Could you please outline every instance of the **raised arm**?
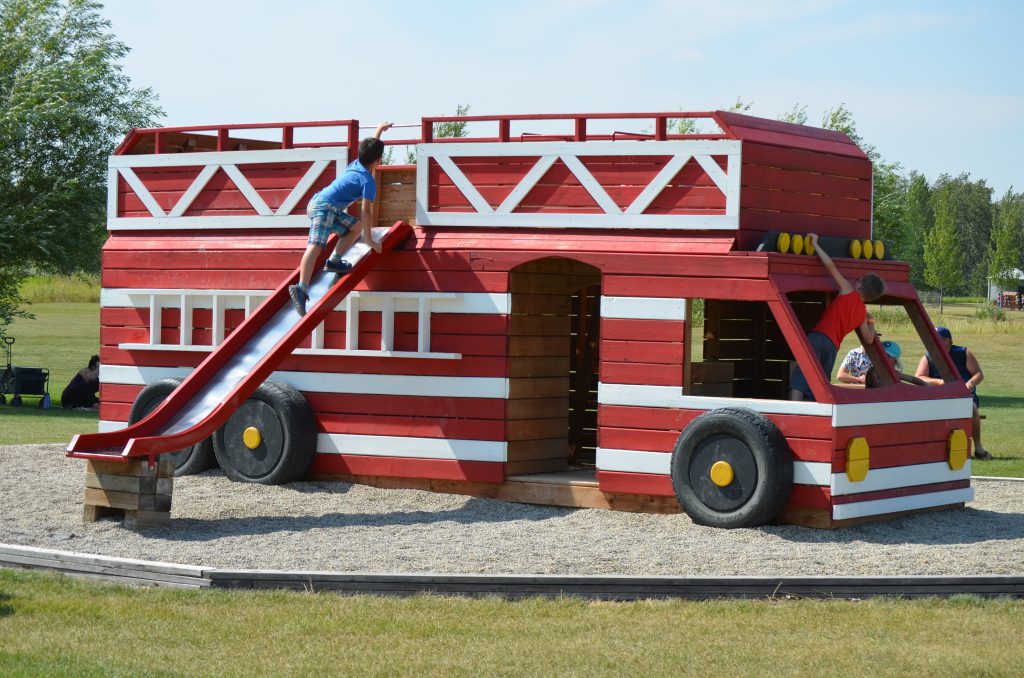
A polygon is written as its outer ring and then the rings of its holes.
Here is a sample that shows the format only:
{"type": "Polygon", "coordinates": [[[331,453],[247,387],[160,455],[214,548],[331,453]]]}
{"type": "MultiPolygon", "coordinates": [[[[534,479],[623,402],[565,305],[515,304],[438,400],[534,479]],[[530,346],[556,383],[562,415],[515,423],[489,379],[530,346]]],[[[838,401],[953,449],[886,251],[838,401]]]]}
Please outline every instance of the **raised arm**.
{"type": "Polygon", "coordinates": [[[831,258],[818,244],[818,236],[812,232],[806,236],[814,250],[828,272],[836,282],[839,287],[841,294],[852,292],[854,288],[848,280],[839,272],[831,258]]]}
{"type": "Polygon", "coordinates": [[[390,122],[381,122],[377,127],[373,135],[373,138],[380,139],[382,134],[393,126],[394,123],[390,122]]]}

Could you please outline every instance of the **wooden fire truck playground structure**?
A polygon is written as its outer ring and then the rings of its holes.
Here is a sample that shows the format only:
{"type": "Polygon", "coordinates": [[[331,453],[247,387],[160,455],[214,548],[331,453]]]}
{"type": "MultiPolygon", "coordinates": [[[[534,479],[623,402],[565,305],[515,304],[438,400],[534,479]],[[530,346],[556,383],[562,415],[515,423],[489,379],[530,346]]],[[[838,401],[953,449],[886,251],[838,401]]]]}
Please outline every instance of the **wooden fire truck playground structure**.
{"type": "Polygon", "coordinates": [[[307,202],[354,158],[360,126],[352,121],[133,130],[109,161],[109,239],[103,248],[100,433],[75,437],[67,454],[91,460],[85,515],[112,508],[133,516],[170,515],[170,483],[124,478],[170,473],[171,464],[131,464],[166,453],[180,476],[219,463],[234,480],[273,483],[308,477],[470,494],[524,502],[651,511],[685,511],[698,522],[732,528],[778,521],[823,527],[955,505],[970,501],[971,400],[949,361],[939,362],[949,384],[926,388],[901,384],[877,341],[866,348],[885,385],[868,391],[831,385],[805,338],[836,289],[818,259],[802,249],[802,234],[818,232],[848,279],[875,270],[889,286],[881,303],[906,308],[926,349],[943,355],[907,270],[871,238],[872,166],[866,155],[841,133],[718,111],[695,113],[499,116],[423,119],[419,137],[387,142],[416,147],[416,165],[381,166],[375,220],[384,253],[356,245],[354,271],[339,280],[323,272],[315,280],[308,314],[300,318],[287,301],[308,232],[307,202]],[[488,137],[434,139],[435,123],[461,120],[490,130],[488,137]],[[788,379],[794,362],[808,375],[816,402],[788,401],[788,379]],[[721,130],[706,134],[671,134],[670,120],[702,118],[721,130]],[[307,127],[343,129],[336,143],[298,143],[307,127]],[[246,139],[247,128],[277,129],[279,141],[246,139]],[[530,133],[529,125],[563,125],[567,134],[530,133]],[[598,131],[611,123],[637,126],[633,132],[598,131]],[[703,306],[702,335],[690,322],[703,306]]]}

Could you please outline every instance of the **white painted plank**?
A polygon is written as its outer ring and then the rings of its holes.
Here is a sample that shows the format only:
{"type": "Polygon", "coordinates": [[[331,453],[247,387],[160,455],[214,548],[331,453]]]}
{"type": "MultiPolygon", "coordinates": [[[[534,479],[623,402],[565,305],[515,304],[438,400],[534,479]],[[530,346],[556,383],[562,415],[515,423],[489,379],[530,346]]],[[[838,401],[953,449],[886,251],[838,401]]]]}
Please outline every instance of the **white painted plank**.
{"type": "Polygon", "coordinates": [[[600,309],[601,317],[608,318],[686,321],[686,300],[677,298],[645,297],[628,297],[602,296],[600,309]]]}
{"type": "Polygon", "coordinates": [[[422,212],[418,204],[417,209],[417,221],[419,226],[483,227],[490,228],[563,228],[691,230],[737,230],[739,226],[738,217],[724,214],[716,215],[670,215],[646,214],[632,215],[577,213],[533,213],[487,214],[459,212],[422,212]]]}
{"type": "MultiPolygon", "coordinates": [[[[511,295],[507,293],[486,293],[402,292],[353,291],[349,296],[359,297],[362,310],[381,311],[387,297],[394,300],[396,312],[418,312],[420,299],[430,300],[431,313],[460,314],[506,314],[510,313],[511,295]]],[[[222,308],[233,309],[245,309],[245,297],[267,298],[272,290],[178,289],[138,288],[102,288],[100,303],[102,308],[148,308],[149,295],[157,295],[168,298],[162,300],[164,308],[178,308],[178,296],[184,294],[193,298],[193,308],[212,308],[214,297],[223,300],[222,308]]],[[[339,311],[345,311],[345,302],[341,301],[335,309],[339,311]]]]}
{"type": "Polygon", "coordinates": [[[275,216],[284,216],[290,214],[299,202],[305,195],[324,171],[331,163],[327,160],[318,160],[312,164],[303,177],[280,205],[275,216]]]}
{"type": "Polygon", "coordinates": [[[466,198],[477,211],[482,214],[493,214],[493,211],[489,204],[480,194],[475,187],[451,159],[447,157],[438,157],[436,160],[441,169],[447,174],[454,184],[463,194],[466,198]]]}
{"type": "Polygon", "coordinates": [[[674,156],[650,183],[646,186],[625,211],[625,214],[642,214],[682,168],[690,158],[690,154],[682,153],[674,156]]]}
{"type": "Polygon", "coordinates": [[[948,482],[969,479],[971,474],[971,465],[969,461],[962,469],[952,471],[946,462],[929,463],[887,468],[871,468],[862,482],[851,482],[845,473],[832,474],[831,495],[836,496],[948,482]]]}
{"type": "MultiPolygon", "coordinates": [[[[312,372],[276,371],[268,378],[286,383],[302,391],[384,395],[432,396],[466,398],[508,398],[508,379],[495,377],[461,377],[332,373],[312,372]]],[[[193,368],[133,366],[102,364],[101,369],[101,382],[111,384],[142,385],[167,377],[186,377],[193,368]]]]}
{"type": "Polygon", "coordinates": [[[833,509],[833,519],[837,520],[887,514],[933,507],[950,505],[972,501],[974,497],[974,488],[961,488],[961,489],[868,501],[856,503],[835,505],[833,509]]]}
{"type": "Polygon", "coordinates": [[[116,167],[108,167],[107,184],[108,189],[107,196],[107,218],[110,219],[118,217],[118,181],[119,175],[116,167]]]}
{"type": "Polygon", "coordinates": [[[254,208],[260,216],[276,216],[263,199],[235,164],[223,164],[222,167],[240,191],[254,208]]]}
{"type": "Polygon", "coordinates": [[[834,405],[803,401],[770,400],[743,398],[725,398],[702,396],[688,396],[683,394],[680,388],[671,386],[660,386],[616,384],[601,382],[598,387],[598,400],[599,404],[650,407],[662,407],[678,409],[708,410],[723,407],[744,407],[758,412],[780,414],[802,414],[814,416],[831,416],[834,405]]]}
{"type": "Polygon", "coordinates": [[[723,195],[727,195],[728,189],[728,178],[725,173],[717,163],[710,156],[704,155],[696,155],[694,158],[717,187],[722,191],[723,195]]]}
{"type": "Polygon", "coordinates": [[[963,398],[917,401],[866,403],[836,405],[832,424],[837,427],[843,427],[925,421],[942,421],[956,419],[970,419],[973,415],[973,401],[969,396],[963,398]]]}
{"type": "Polygon", "coordinates": [[[274,229],[309,229],[309,219],[304,215],[272,216],[246,215],[220,216],[173,217],[157,216],[150,218],[116,218],[107,220],[107,231],[161,231],[222,229],[227,230],[244,229],[251,230],[274,229]]]}
{"type": "Polygon", "coordinates": [[[468,461],[504,462],[507,458],[507,442],[456,439],[319,433],[317,443],[317,452],[329,454],[351,454],[386,457],[403,457],[468,461]]]}
{"type": "Polygon", "coordinates": [[[558,158],[557,155],[542,156],[511,192],[497,209],[495,213],[504,214],[511,213],[528,193],[535,187],[537,183],[551,167],[558,158]]]}
{"type": "Polygon", "coordinates": [[[578,158],[570,155],[562,155],[561,159],[585,189],[603,210],[607,214],[619,216],[622,212],[618,205],[614,202],[600,183],[594,178],[592,174],[578,158]]]}
{"type": "Polygon", "coordinates": [[[607,471],[642,473],[665,475],[670,475],[672,454],[670,453],[602,448],[597,448],[596,465],[597,469],[607,471]]]}
{"type": "MultiPolygon", "coordinates": [[[[648,451],[600,448],[597,448],[597,461],[596,465],[599,470],[610,471],[670,475],[672,454],[667,452],[654,452],[648,451]]],[[[831,476],[831,465],[826,463],[793,461],[795,484],[829,487],[831,476]]]]}
{"type": "Polygon", "coordinates": [[[216,173],[220,166],[218,164],[206,165],[179,200],[171,211],[167,216],[173,218],[182,217],[195,199],[207,185],[210,180],[216,173]]]}
{"type": "Polygon", "coordinates": [[[829,487],[832,480],[832,467],[830,463],[824,462],[808,462],[794,461],[794,484],[829,487]]]}
{"type": "Polygon", "coordinates": [[[726,216],[737,218],[739,214],[742,165],[740,153],[728,155],[727,166],[729,180],[726,191],[726,216]]]}
{"type": "MultiPolygon", "coordinates": [[[[166,218],[166,214],[162,208],[153,197],[149,190],[132,170],[128,168],[124,168],[120,170],[121,175],[154,218],[166,218]]],[[[144,219],[146,222],[151,221],[151,219],[144,219]]]]}

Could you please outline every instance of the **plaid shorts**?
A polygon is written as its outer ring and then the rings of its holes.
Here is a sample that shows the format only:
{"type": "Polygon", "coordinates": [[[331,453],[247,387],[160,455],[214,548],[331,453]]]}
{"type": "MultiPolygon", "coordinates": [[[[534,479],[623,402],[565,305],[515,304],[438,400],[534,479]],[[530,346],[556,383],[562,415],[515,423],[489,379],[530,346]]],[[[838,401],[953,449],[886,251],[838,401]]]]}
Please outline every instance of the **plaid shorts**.
{"type": "Polygon", "coordinates": [[[346,235],[357,222],[357,219],[342,209],[328,202],[314,198],[310,202],[307,207],[307,215],[310,220],[310,230],[308,240],[308,245],[316,245],[322,248],[326,246],[328,238],[331,233],[338,233],[340,237],[346,235]]]}

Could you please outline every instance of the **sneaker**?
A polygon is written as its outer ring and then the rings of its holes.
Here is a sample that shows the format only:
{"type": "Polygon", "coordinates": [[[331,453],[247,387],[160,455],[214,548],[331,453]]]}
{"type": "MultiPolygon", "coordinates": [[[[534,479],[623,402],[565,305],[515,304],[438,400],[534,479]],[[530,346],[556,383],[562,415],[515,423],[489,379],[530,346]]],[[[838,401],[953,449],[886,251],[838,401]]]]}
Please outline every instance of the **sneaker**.
{"type": "Polygon", "coordinates": [[[325,270],[332,272],[340,276],[349,272],[353,267],[351,263],[345,260],[331,257],[325,264],[325,270]]]}
{"type": "Polygon", "coordinates": [[[296,311],[300,316],[304,316],[306,312],[306,303],[309,297],[298,285],[290,285],[288,291],[293,305],[296,311]]]}
{"type": "Polygon", "coordinates": [[[994,457],[985,449],[981,447],[977,447],[974,452],[974,458],[981,460],[990,460],[994,457]]]}

